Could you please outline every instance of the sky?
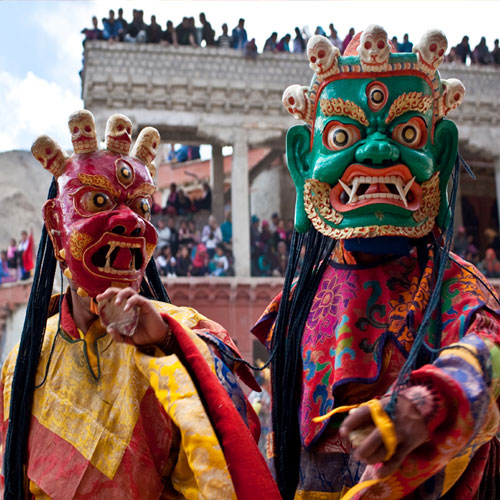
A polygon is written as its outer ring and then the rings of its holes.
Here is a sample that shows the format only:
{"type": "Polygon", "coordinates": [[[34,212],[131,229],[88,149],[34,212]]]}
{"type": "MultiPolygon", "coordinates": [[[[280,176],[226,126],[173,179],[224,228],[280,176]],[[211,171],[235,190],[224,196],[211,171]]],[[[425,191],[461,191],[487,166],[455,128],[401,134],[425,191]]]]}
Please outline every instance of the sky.
{"type": "Polygon", "coordinates": [[[405,33],[409,33],[411,42],[417,42],[425,31],[432,28],[439,28],[448,36],[449,46],[456,45],[466,33],[469,37],[472,50],[484,35],[491,51],[494,39],[500,37],[500,0],[421,0],[417,1],[401,0],[340,1],[286,0],[277,1],[255,0],[198,1],[142,0],[130,1],[30,0],[0,0],[0,17],[3,21],[0,33],[0,152],[16,149],[29,150],[34,140],[41,134],[50,135],[66,149],[71,147],[66,118],[74,111],[83,107],[79,73],[82,66],[82,28],[91,26],[91,16],[96,15],[102,29],[101,18],[107,17],[109,9],[123,8],[125,20],[131,21],[133,8],[143,8],[145,20],[148,24],[153,13],[162,27],[169,18],[177,25],[184,16],[193,16],[199,26],[198,15],[203,11],[219,37],[224,22],[232,29],[242,16],[250,39],[254,36],[260,51],[271,32],[276,31],[280,37],[288,33],[293,34],[295,26],[308,28],[312,34],[319,24],[328,32],[328,26],[332,21],[342,39],[351,26],[358,32],[373,23],[381,24],[392,38],[395,34],[400,41],[405,33]]]}

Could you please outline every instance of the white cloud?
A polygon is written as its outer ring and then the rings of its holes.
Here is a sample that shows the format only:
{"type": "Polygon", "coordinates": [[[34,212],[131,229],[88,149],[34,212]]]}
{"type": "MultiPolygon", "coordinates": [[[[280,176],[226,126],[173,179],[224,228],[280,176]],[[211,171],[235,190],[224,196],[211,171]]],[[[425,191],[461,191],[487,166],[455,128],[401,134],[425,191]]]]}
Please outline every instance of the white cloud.
{"type": "Polygon", "coordinates": [[[50,41],[53,49],[47,57],[47,61],[52,60],[49,67],[51,76],[59,82],[63,82],[77,90],[80,86],[79,72],[82,67],[82,57],[83,51],[81,30],[85,27],[91,27],[91,12],[95,6],[93,2],[82,4],[65,2],[59,3],[51,2],[50,8],[42,9],[32,13],[43,37],[50,41]]]}
{"type": "Polygon", "coordinates": [[[47,134],[61,144],[62,148],[71,148],[70,136],[67,124],[68,115],[83,106],[81,99],[69,90],[56,83],[45,80],[30,72],[22,79],[17,78],[6,72],[0,72],[0,108],[2,112],[0,116],[0,151],[15,149],[29,149],[33,141],[41,134],[47,134]]]}

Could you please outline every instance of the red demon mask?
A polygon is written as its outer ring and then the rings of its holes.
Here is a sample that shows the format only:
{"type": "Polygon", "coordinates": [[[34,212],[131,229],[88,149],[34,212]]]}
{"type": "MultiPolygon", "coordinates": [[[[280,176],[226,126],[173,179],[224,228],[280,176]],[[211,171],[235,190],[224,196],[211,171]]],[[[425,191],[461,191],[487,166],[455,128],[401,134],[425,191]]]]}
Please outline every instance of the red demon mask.
{"type": "Polygon", "coordinates": [[[129,120],[122,116],[122,134],[113,133],[109,123],[116,123],[116,116],[110,117],[107,129],[107,150],[97,150],[93,117],[88,111],[78,112],[87,129],[81,135],[74,115],[69,119],[75,151],[81,151],[68,159],[56,143],[44,135],[36,141],[32,149],[34,156],[57,177],[58,193],[56,198],[48,200],[43,209],[45,224],[53,243],[56,258],[66,267],[65,275],[74,282],[80,295],[94,297],[111,286],[139,288],[148,262],[152,255],[157,242],[157,233],[150,221],[152,196],[155,191],[151,173],[155,167],[150,163],[155,156],[159,143],[159,133],[150,127],[141,132],[131,156],[128,156],[131,129],[123,119],[129,120]]]}

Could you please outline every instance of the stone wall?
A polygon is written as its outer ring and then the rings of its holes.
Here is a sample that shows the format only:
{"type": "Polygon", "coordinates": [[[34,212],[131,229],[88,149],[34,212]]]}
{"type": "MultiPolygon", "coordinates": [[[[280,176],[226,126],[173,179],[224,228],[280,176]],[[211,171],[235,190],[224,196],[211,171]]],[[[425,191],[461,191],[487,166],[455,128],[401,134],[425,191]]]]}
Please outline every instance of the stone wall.
{"type": "MultiPolygon", "coordinates": [[[[230,49],[179,47],[167,47],[150,44],[111,44],[96,41],[86,43],[82,93],[86,107],[94,112],[99,120],[105,121],[110,113],[119,110],[131,116],[137,125],[152,124],[168,132],[168,140],[181,140],[190,137],[191,143],[212,139],[224,142],[225,134],[231,136],[233,126],[240,126],[250,131],[249,144],[270,141],[282,141],[285,131],[295,122],[284,110],[281,103],[282,92],[289,85],[295,83],[308,84],[312,76],[305,54],[259,54],[256,59],[246,58],[241,52],[230,49]]],[[[458,123],[462,138],[471,145],[496,154],[500,153],[500,95],[499,88],[500,70],[493,67],[442,64],[440,70],[443,78],[458,78],[465,84],[467,91],[464,103],[449,116],[458,123]]]]}

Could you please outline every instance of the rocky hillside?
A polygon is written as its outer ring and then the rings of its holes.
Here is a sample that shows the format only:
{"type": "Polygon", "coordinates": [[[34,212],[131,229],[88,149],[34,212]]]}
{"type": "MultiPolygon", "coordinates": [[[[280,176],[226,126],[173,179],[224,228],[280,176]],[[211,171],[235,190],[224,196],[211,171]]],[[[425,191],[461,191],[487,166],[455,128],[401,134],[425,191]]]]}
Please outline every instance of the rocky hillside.
{"type": "Polygon", "coordinates": [[[0,154],[0,249],[6,249],[11,238],[15,238],[18,243],[20,236],[20,232],[24,229],[29,230],[33,227],[35,242],[38,242],[43,224],[41,208],[46,199],[48,190],[52,177],[28,151],[8,151],[0,154]]]}

